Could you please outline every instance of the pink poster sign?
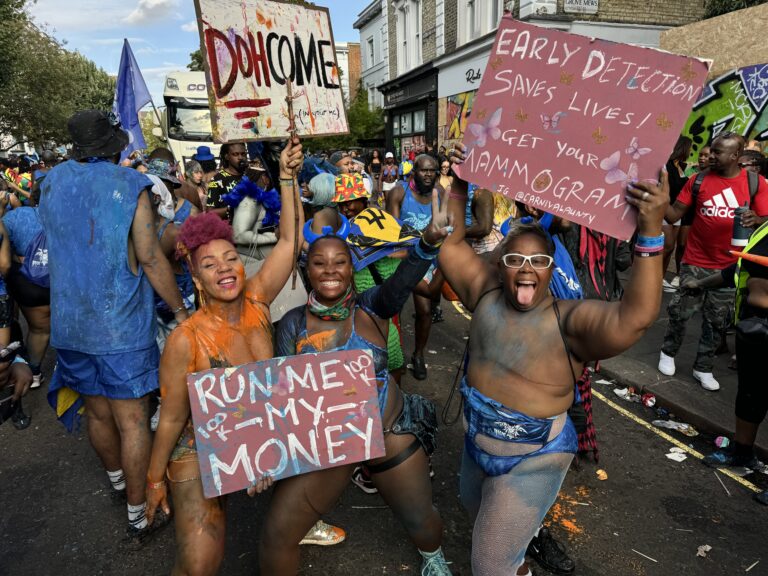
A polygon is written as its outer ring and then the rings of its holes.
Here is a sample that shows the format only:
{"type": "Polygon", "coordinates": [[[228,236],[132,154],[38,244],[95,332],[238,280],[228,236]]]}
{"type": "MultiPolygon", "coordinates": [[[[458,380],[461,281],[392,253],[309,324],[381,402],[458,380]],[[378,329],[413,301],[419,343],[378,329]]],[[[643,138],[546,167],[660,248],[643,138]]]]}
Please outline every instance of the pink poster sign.
{"type": "Polygon", "coordinates": [[[709,62],[650,49],[589,38],[520,22],[507,15],[502,19],[462,142],[468,147],[468,159],[460,169],[463,179],[542,210],[624,240],[631,238],[636,226],[636,210],[625,202],[625,187],[630,180],[658,179],[659,171],[666,162],[707,77],[709,62]]]}
{"type": "Polygon", "coordinates": [[[217,368],[189,375],[187,382],[204,494],[209,498],[245,489],[265,474],[276,480],[313,471],[377,458],[385,454],[384,442],[372,356],[367,349],[276,358],[231,368],[217,368]]]}

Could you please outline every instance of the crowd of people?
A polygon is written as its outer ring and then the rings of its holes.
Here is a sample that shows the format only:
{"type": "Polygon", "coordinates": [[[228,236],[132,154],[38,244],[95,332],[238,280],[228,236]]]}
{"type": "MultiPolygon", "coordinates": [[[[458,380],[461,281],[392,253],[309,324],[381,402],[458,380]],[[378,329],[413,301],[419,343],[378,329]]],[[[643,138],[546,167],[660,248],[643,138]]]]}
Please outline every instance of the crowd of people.
{"type": "Polygon", "coordinates": [[[576,564],[543,524],[576,453],[599,457],[591,406],[591,379],[596,363],[627,351],[657,319],[665,290],[673,294],[658,369],[672,376],[688,319],[701,310],[703,330],[692,375],[706,391],[718,390],[712,360],[728,329],[735,326],[738,381],[735,445],[705,457],[708,465],[753,465],[756,430],[768,412],[768,394],[760,382],[759,353],[768,341],[768,190],[765,157],[736,134],[720,133],[689,167],[692,141],[681,137],[664,169],[627,186],[627,202],[638,210],[637,233],[626,243],[465,182],[453,169],[464,160],[465,148],[412,150],[401,158],[375,150],[364,159],[352,150],[309,156],[295,136],[282,145],[224,143],[217,159],[205,145],[184,166],[165,148],[123,155],[129,139],[113,116],[87,109],[69,119],[72,148],[66,161],[46,150],[34,166],[26,159],[2,159],[0,246],[0,370],[4,418],[21,430],[31,422],[22,407],[22,396],[43,382],[41,366],[49,344],[56,350],[56,366],[47,390],[50,404],[70,431],[85,413],[89,439],[106,472],[114,500],[127,506],[126,548],[139,549],[174,517],[176,550],[174,574],[216,574],[226,551],[226,497],[205,498],[186,383],[188,373],[307,353],[361,349],[372,350],[386,453],[381,458],[276,480],[263,476],[247,492],[254,497],[273,491],[258,549],[262,574],[291,575],[300,571],[300,545],[340,543],[346,532],[323,521],[351,481],[366,493],[380,493],[422,556],[421,576],[444,576],[452,573],[442,549],[443,524],[433,501],[430,459],[437,447],[438,421],[435,403],[421,395],[402,392],[400,384],[408,369],[416,381],[429,378],[425,354],[432,324],[442,320],[441,299],[458,300],[472,315],[461,385],[465,441],[460,470],[460,498],[473,524],[472,569],[477,576],[531,574],[525,554],[555,574],[573,574],[576,564]],[[404,352],[400,316],[408,299],[414,298],[414,348],[404,352]],[[746,231],[737,239],[734,220],[746,231]],[[24,342],[18,355],[13,341],[24,342]]]}

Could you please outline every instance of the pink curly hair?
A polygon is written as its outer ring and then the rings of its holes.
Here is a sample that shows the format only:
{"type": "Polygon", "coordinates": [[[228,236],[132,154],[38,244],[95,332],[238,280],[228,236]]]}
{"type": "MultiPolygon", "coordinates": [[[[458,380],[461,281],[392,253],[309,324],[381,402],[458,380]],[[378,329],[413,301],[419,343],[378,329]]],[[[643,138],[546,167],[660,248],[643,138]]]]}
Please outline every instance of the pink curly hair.
{"type": "Polygon", "coordinates": [[[233,231],[229,223],[222,219],[214,213],[208,212],[187,219],[181,227],[177,236],[176,254],[177,260],[190,256],[201,246],[218,239],[226,240],[233,244],[233,231]]]}

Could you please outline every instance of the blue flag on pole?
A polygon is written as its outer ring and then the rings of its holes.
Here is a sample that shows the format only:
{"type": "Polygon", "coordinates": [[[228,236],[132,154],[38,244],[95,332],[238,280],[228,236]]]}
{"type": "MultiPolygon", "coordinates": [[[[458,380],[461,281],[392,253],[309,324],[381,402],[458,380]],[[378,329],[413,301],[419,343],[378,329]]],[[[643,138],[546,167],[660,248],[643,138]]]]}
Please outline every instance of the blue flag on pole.
{"type": "Polygon", "coordinates": [[[119,115],[121,126],[129,135],[129,144],[122,153],[121,160],[128,156],[132,151],[145,148],[146,144],[142,133],[138,115],[139,110],[152,101],[151,97],[127,39],[125,39],[122,52],[113,107],[113,111],[119,115]]]}

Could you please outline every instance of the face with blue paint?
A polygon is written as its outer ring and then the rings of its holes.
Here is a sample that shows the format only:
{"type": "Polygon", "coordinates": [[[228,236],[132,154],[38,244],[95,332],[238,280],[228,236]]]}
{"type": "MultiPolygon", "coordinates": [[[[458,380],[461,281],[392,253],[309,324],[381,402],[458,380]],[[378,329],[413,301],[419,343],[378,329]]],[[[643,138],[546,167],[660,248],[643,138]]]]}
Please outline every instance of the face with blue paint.
{"type": "Polygon", "coordinates": [[[204,294],[206,301],[232,302],[242,294],[245,284],[245,269],[235,246],[226,240],[216,239],[201,246],[195,251],[192,258],[193,268],[193,279],[198,290],[204,294]]]}

